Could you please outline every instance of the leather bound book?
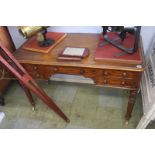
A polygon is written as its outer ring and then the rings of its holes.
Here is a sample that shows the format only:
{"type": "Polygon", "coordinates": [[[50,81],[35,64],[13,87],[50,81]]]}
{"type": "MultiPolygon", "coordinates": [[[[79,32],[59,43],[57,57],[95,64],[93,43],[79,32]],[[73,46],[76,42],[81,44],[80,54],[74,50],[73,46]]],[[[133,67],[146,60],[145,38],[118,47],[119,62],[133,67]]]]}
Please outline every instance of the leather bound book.
{"type": "MultiPolygon", "coordinates": [[[[116,63],[122,63],[137,64],[141,64],[142,59],[140,54],[139,49],[135,52],[136,53],[130,54],[126,53],[120,49],[119,49],[108,43],[104,41],[103,35],[101,35],[99,41],[98,46],[95,53],[95,61],[99,61],[110,62],[111,60],[116,63]]],[[[121,40],[117,40],[118,43],[127,48],[133,48],[134,42],[134,35],[130,34],[127,34],[127,38],[122,42],[121,40]]],[[[118,38],[118,34],[115,32],[110,32],[112,33],[108,33],[108,37],[111,39],[113,39],[118,38]]]]}
{"type": "Polygon", "coordinates": [[[56,42],[50,46],[46,47],[40,47],[37,40],[36,41],[36,36],[33,37],[28,40],[23,44],[22,48],[24,49],[33,52],[31,51],[35,52],[48,53],[56,46],[62,41],[64,40],[67,35],[66,33],[49,32],[46,34],[47,38],[50,38],[54,40],[56,42]]]}

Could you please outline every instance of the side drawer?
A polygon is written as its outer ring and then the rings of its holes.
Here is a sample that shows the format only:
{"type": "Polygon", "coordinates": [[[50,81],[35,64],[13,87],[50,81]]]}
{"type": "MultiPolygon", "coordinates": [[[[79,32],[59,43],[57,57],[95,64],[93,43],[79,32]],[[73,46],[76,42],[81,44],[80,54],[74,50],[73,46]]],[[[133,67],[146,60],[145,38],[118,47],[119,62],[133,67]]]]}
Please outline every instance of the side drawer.
{"type": "Polygon", "coordinates": [[[116,78],[104,78],[103,83],[104,85],[117,87],[130,88],[138,88],[139,86],[140,81],[136,79],[130,79],[116,78]]]}
{"type": "Polygon", "coordinates": [[[104,70],[103,72],[103,76],[108,77],[112,77],[125,78],[127,79],[130,78],[128,79],[133,78],[138,78],[136,77],[140,75],[140,73],[138,72],[127,71],[115,70],[104,70]]]}
{"type": "Polygon", "coordinates": [[[22,65],[29,74],[35,79],[45,79],[45,77],[43,77],[47,74],[43,73],[44,74],[40,73],[41,71],[40,65],[25,64],[24,64],[22,64],[22,65]]]}

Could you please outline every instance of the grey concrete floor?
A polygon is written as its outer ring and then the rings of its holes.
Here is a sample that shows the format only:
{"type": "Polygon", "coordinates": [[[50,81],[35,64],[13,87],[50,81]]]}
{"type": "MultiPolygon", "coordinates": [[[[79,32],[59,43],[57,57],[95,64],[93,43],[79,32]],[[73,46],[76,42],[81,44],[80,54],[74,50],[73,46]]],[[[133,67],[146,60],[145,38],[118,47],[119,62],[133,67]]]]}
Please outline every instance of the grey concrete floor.
{"type": "MultiPolygon", "coordinates": [[[[0,126],[1,129],[129,129],[135,129],[142,115],[142,103],[141,96],[142,95],[138,94],[136,102],[133,113],[128,125],[125,124],[125,118],[126,110],[128,99],[128,91],[119,89],[99,87],[89,84],[80,84],[76,83],[58,82],[52,81],[49,86],[46,81],[42,81],[38,83],[46,92],[56,103],[70,119],[70,123],[67,123],[63,120],[55,113],[49,108],[39,99],[35,95],[34,98],[37,104],[36,103],[37,110],[34,112],[27,98],[26,97],[24,92],[17,82],[13,83],[5,94],[5,98],[6,106],[0,106],[0,111],[5,112],[5,117],[1,123],[0,126]]],[[[147,128],[155,128],[152,124],[147,128]]]]}

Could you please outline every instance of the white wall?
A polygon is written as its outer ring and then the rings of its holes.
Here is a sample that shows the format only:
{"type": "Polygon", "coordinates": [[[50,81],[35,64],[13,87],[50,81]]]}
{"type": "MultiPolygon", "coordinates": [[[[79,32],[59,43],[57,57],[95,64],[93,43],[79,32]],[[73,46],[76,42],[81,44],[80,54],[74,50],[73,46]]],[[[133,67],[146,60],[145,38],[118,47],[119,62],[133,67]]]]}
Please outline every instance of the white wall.
{"type": "MultiPolygon", "coordinates": [[[[73,33],[100,33],[102,32],[102,28],[99,26],[53,26],[49,28],[48,27],[48,31],[60,32],[73,33]]],[[[144,48],[144,50],[145,54],[147,50],[150,43],[152,39],[152,37],[155,33],[155,26],[143,26],[141,32],[144,48]]],[[[25,39],[19,34],[18,29],[16,26],[10,26],[8,27],[11,35],[15,44],[16,48],[20,47],[25,41],[25,39]]]]}
{"type": "Polygon", "coordinates": [[[149,45],[151,42],[152,38],[155,34],[155,26],[143,26],[141,32],[143,42],[144,50],[145,54],[147,52],[149,45]]]}
{"type": "Polygon", "coordinates": [[[14,43],[17,49],[18,48],[26,41],[21,35],[20,35],[18,31],[18,27],[16,26],[8,26],[9,31],[14,43]]]}
{"type": "MultiPolygon", "coordinates": [[[[51,26],[53,27],[49,27],[48,30],[49,31],[58,32],[73,33],[100,33],[102,30],[102,28],[98,26],[51,26]]],[[[15,44],[16,48],[20,47],[26,40],[20,35],[18,31],[18,27],[14,26],[8,26],[9,31],[12,37],[15,44]]]]}
{"type": "Polygon", "coordinates": [[[100,33],[102,30],[103,29],[99,26],[53,26],[48,29],[50,32],[50,30],[55,32],[59,32],[74,33],[100,33]]]}

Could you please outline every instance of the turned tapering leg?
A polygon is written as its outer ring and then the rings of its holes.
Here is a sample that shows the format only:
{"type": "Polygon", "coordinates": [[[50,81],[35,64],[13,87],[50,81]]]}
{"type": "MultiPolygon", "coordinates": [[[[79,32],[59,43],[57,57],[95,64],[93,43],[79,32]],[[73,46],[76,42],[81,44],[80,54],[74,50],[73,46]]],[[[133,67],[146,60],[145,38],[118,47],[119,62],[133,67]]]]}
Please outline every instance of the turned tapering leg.
{"type": "Polygon", "coordinates": [[[31,104],[34,110],[35,110],[35,102],[29,89],[20,83],[25,92],[26,95],[29,100],[29,101],[31,104]]]}
{"type": "Polygon", "coordinates": [[[129,120],[131,117],[132,112],[136,99],[137,94],[137,90],[130,90],[129,98],[128,103],[127,111],[126,115],[126,119],[129,120]]]}

